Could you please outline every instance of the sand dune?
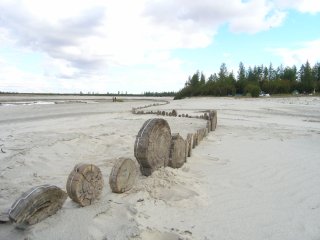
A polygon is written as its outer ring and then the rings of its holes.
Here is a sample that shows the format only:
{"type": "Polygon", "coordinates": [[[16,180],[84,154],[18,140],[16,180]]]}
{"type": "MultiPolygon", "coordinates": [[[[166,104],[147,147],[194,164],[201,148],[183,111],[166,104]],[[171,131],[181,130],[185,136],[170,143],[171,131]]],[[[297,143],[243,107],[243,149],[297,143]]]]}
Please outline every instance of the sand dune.
{"type": "MultiPolygon", "coordinates": [[[[100,199],[90,206],[82,208],[68,198],[61,211],[24,231],[17,230],[10,224],[0,224],[0,239],[196,239],[291,239],[317,239],[320,235],[320,163],[319,159],[320,127],[320,98],[314,97],[290,98],[237,99],[231,98],[198,98],[175,101],[170,100],[170,104],[151,107],[150,110],[169,110],[176,109],[179,113],[198,114],[205,109],[218,109],[218,126],[215,132],[211,132],[193,152],[192,156],[181,169],[160,169],[148,177],[140,175],[133,189],[123,194],[113,194],[108,185],[108,179],[112,166],[118,157],[128,157],[134,159],[133,150],[135,137],[142,125],[152,115],[132,115],[131,108],[150,104],[150,100],[127,101],[115,103],[107,100],[89,104],[84,103],[41,105],[0,106],[0,181],[1,185],[0,198],[0,210],[6,210],[20,194],[33,186],[48,183],[56,185],[64,189],[68,175],[76,163],[83,162],[93,163],[100,167],[106,184],[100,199]]],[[[188,133],[205,126],[205,121],[198,119],[164,117],[169,123],[172,132],[178,132],[185,138],[188,133]]]]}

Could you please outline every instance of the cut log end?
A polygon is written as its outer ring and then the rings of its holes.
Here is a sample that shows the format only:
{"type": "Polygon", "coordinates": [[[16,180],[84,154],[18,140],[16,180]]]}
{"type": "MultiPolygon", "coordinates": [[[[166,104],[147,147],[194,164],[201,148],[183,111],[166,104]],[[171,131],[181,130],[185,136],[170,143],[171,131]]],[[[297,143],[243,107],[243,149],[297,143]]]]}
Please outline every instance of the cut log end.
{"type": "Polygon", "coordinates": [[[178,134],[173,134],[171,139],[170,154],[169,166],[173,168],[179,168],[183,166],[183,165],[186,161],[186,145],[184,139],[178,134]]]}
{"type": "Polygon", "coordinates": [[[134,150],[134,154],[137,160],[140,165],[140,169],[142,174],[148,176],[155,170],[161,167],[164,167],[168,165],[169,157],[169,153],[171,137],[171,131],[169,126],[166,120],[158,118],[153,118],[155,119],[150,119],[145,122],[139,132],[136,138],[134,150]]]}
{"type": "Polygon", "coordinates": [[[85,164],[77,164],[69,175],[66,186],[69,197],[74,201],[78,203],[82,206],[86,206],[89,205],[100,196],[104,186],[102,173],[98,167],[92,164],[85,164]]]}
{"type": "Polygon", "coordinates": [[[131,189],[133,186],[135,182],[136,178],[136,167],[134,161],[130,159],[126,158],[119,158],[116,163],[112,169],[109,179],[109,183],[113,193],[122,193],[127,191],[131,189]]]}
{"type": "Polygon", "coordinates": [[[64,191],[57,187],[52,185],[43,185],[34,187],[29,190],[21,195],[13,204],[9,210],[8,214],[11,221],[15,223],[17,228],[25,228],[29,225],[35,224],[56,213],[61,208],[67,197],[67,195],[64,191]]]}

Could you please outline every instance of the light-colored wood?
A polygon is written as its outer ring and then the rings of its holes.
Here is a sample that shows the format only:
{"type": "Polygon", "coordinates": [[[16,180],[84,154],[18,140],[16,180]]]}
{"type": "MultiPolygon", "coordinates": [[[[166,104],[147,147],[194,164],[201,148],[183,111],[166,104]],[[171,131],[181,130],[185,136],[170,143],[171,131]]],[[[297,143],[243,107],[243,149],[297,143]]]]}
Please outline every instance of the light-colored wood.
{"type": "Polygon", "coordinates": [[[30,225],[37,223],[54,214],[60,209],[67,198],[67,194],[62,190],[60,188],[53,185],[48,185],[48,184],[31,188],[20,196],[12,205],[8,212],[9,217],[11,221],[15,223],[17,228],[24,228],[30,225]]]}
{"type": "Polygon", "coordinates": [[[150,119],[145,122],[139,132],[136,138],[134,150],[134,154],[137,160],[140,165],[140,169],[143,175],[147,176],[151,175],[153,171],[161,167],[164,167],[168,165],[169,158],[169,154],[171,139],[171,131],[169,126],[166,120],[159,118],[153,118],[155,119],[150,119]]]}
{"type": "Polygon", "coordinates": [[[197,132],[193,134],[193,144],[192,148],[195,148],[198,144],[198,136],[197,132]]]}
{"type": "Polygon", "coordinates": [[[81,163],[76,165],[70,174],[68,178],[66,186],[67,192],[70,198],[74,201],[78,203],[82,206],[86,206],[91,204],[95,200],[99,197],[103,189],[104,183],[102,174],[100,170],[96,165],[90,164],[81,163]]]}
{"type": "Polygon", "coordinates": [[[112,192],[118,193],[122,193],[127,191],[131,189],[135,183],[137,171],[136,168],[134,161],[128,158],[119,158],[113,167],[109,178],[109,183],[112,190],[112,192]]]}
{"type": "Polygon", "coordinates": [[[172,110],[172,116],[177,117],[177,115],[178,115],[176,110],[172,110]]]}
{"type": "Polygon", "coordinates": [[[169,161],[169,166],[173,168],[181,168],[186,161],[186,145],[184,139],[177,133],[172,135],[171,141],[169,161]]]}
{"type": "Polygon", "coordinates": [[[215,131],[217,124],[217,111],[215,110],[210,110],[209,112],[209,116],[211,124],[210,128],[212,128],[209,130],[214,131],[215,131]]]}
{"type": "Polygon", "coordinates": [[[193,143],[193,135],[192,133],[188,133],[187,136],[186,140],[187,142],[187,157],[191,157],[192,153],[193,143]]]}

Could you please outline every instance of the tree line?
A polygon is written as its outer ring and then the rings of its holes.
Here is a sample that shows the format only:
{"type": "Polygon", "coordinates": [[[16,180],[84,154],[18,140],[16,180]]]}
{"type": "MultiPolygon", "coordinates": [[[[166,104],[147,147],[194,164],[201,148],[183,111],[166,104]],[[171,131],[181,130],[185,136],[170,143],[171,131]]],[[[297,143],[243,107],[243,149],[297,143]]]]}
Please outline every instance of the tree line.
{"type": "Polygon", "coordinates": [[[237,76],[234,75],[233,71],[229,72],[225,63],[222,63],[218,73],[211,74],[207,79],[203,73],[198,71],[188,78],[184,87],[175,95],[175,99],[179,99],[187,97],[198,96],[224,96],[245,95],[249,95],[253,97],[258,97],[261,91],[270,94],[286,94],[294,92],[303,93],[311,93],[320,91],[320,63],[317,63],[312,67],[308,61],[298,69],[295,65],[291,67],[281,65],[275,68],[271,62],[269,66],[260,65],[252,67],[250,66],[246,69],[243,63],[240,62],[237,76]]]}

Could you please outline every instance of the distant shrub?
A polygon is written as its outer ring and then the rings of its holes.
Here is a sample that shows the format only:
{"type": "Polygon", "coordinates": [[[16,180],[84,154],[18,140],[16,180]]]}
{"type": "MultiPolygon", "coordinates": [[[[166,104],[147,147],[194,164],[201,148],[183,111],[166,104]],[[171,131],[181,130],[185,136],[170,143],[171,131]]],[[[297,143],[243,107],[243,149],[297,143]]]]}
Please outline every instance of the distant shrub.
{"type": "Polygon", "coordinates": [[[245,88],[244,91],[245,89],[245,93],[246,95],[250,94],[253,97],[259,97],[260,89],[260,87],[256,85],[252,84],[248,84],[245,88]]]}

